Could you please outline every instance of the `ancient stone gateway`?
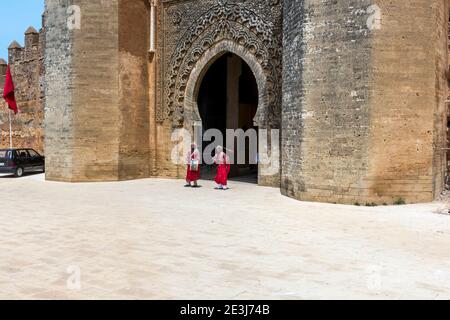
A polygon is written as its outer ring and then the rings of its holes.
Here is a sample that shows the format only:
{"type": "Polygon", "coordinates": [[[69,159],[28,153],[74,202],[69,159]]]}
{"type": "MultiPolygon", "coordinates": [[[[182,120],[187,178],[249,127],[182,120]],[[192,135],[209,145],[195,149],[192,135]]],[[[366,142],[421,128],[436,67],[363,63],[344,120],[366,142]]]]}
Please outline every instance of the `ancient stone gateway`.
{"type": "MultiPolygon", "coordinates": [[[[243,60],[249,67],[256,80],[258,96],[257,105],[257,111],[253,119],[249,119],[248,128],[253,124],[258,128],[269,130],[274,129],[279,130],[280,116],[279,103],[274,103],[274,99],[281,95],[281,88],[270,88],[272,82],[268,78],[266,71],[270,76],[271,69],[265,71],[260,63],[253,54],[244,47],[233,41],[227,40],[223,40],[210,46],[201,57],[196,62],[189,74],[190,74],[188,81],[182,86],[184,97],[180,100],[184,102],[183,108],[185,127],[193,129],[196,123],[201,123],[202,121],[198,104],[199,93],[203,78],[211,65],[220,58],[227,54],[232,53],[243,60]]],[[[279,165],[277,165],[278,170],[278,174],[260,174],[258,181],[260,185],[267,185],[275,186],[279,185],[279,165]]],[[[234,125],[228,121],[226,128],[231,129],[240,129],[239,124],[234,125]]],[[[280,141],[275,141],[278,151],[280,141]]],[[[280,162],[279,156],[272,161],[280,162]]],[[[236,110],[237,115],[240,110],[236,110]]],[[[237,116],[236,121],[240,121],[237,116]]],[[[268,148],[272,147],[268,144],[268,148]]],[[[260,173],[264,170],[259,170],[260,173]]]]}
{"type": "Polygon", "coordinates": [[[45,61],[47,179],[63,181],[111,181],[152,177],[184,178],[185,166],[173,162],[172,155],[180,142],[174,132],[182,128],[194,134],[197,124],[209,127],[217,120],[222,129],[255,128],[280,131],[280,136],[268,136],[268,148],[278,147],[280,153],[274,155],[279,170],[270,175],[259,175],[259,184],[280,188],[284,195],[303,200],[345,203],[391,203],[400,198],[410,202],[431,201],[442,191],[446,172],[446,116],[448,52],[447,39],[448,3],[444,0],[420,0],[413,11],[407,3],[365,0],[361,1],[235,0],[90,0],[46,1],[46,38],[45,61]],[[72,6],[80,7],[80,28],[71,28],[67,22],[72,6]],[[212,112],[211,104],[222,107],[212,112]],[[407,66],[414,65],[414,74],[407,66]],[[413,28],[418,23],[424,28],[413,28]]]}
{"type": "MultiPolygon", "coordinates": [[[[233,53],[244,61],[250,68],[257,82],[258,94],[257,112],[253,120],[257,128],[266,130],[270,133],[272,129],[280,130],[281,114],[281,41],[280,25],[276,26],[281,14],[281,7],[280,2],[275,2],[265,7],[279,9],[264,19],[260,14],[254,4],[244,6],[238,3],[230,2],[221,2],[212,6],[205,6],[205,10],[182,35],[174,49],[169,61],[169,68],[166,73],[164,85],[164,94],[157,120],[161,123],[167,120],[172,121],[175,126],[182,126],[190,131],[197,123],[202,122],[197,101],[201,84],[205,74],[213,63],[222,56],[228,53],[233,53]]],[[[278,174],[259,174],[259,185],[266,185],[279,186],[279,155],[277,161],[278,174]]],[[[242,125],[227,122],[227,129],[240,129],[242,125]]],[[[280,140],[273,142],[269,140],[268,149],[272,149],[271,143],[275,143],[278,151],[280,140]]],[[[179,11],[175,11],[173,21],[177,19],[180,15],[179,11]]],[[[239,113],[239,102],[237,102],[234,112],[239,113]]],[[[227,101],[233,93],[229,91],[227,101]]]]}
{"type": "MultiPolygon", "coordinates": [[[[243,47],[229,40],[223,40],[209,48],[205,53],[196,63],[190,73],[189,79],[183,87],[183,96],[180,100],[184,102],[183,107],[183,112],[185,116],[182,120],[187,122],[188,126],[194,124],[194,122],[201,120],[197,102],[201,80],[211,64],[223,55],[227,53],[234,53],[245,61],[250,67],[256,78],[259,96],[258,103],[258,112],[254,120],[260,126],[266,127],[275,120],[277,125],[279,125],[279,110],[271,110],[279,106],[273,104],[271,105],[269,100],[275,97],[274,91],[270,90],[268,80],[260,63],[243,47]]],[[[280,90],[277,94],[282,94],[280,90]]]]}

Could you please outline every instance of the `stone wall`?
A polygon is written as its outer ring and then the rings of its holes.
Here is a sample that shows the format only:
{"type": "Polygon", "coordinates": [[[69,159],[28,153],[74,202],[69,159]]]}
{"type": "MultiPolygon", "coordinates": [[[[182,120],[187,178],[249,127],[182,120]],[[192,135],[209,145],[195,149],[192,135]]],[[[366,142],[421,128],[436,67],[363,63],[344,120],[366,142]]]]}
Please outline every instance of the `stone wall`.
{"type": "MultiPolygon", "coordinates": [[[[44,93],[43,82],[44,72],[43,63],[44,31],[42,28],[40,32],[31,27],[25,32],[25,46],[23,47],[15,41],[10,45],[8,58],[15,87],[15,93],[20,113],[12,116],[13,146],[33,148],[42,154],[44,150],[44,93]]],[[[9,130],[8,109],[2,97],[0,100],[0,148],[9,147],[9,130]]],[[[0,97],[3,94],[4,82],[6,71],[6,61],[0,58],[0,97]]]]}
{"type": "Polygon", "coordinates": [[[375,199],[379,198],[389,201],[391,197],[401,197],[410,202],[424,202],[433,200],[438,196],[444,186],[446,134],[446,107],[445,102],[448,90],[445,78],[447,62],[446,32],[447,11],[444,7],[445,0],[414,1],[414,5],[405,2],[377,1],[382,13],[382,28],[373,33],[373,64],[371,68],[373,76],[371,84],[371,117],[370,160],[369,171],[366,179],[368,191],[367,195],[375,199]]]}
{"type": "MultiPolygon", "coordinates": [[[[4,59],[0,59],[0,92],[3,93],[5,79],[6,75],[7,67],[7,63],[4,59]]],[[[2,104],[1,106],[3,107],[4,105],[2,104]]],[[[0,103],[4,103],[3,101],[0,103]]]]}
{"type": "Polygon", "coordinates": [[[46,49],[47,89],[48,99],[46,113],[46,144],[56,153],[47,158],[47,179],[67,181],[104,181],[130,179],[148,177],[148,161],[149,137],[148,126],[147,57],[146,30],[148,26],[147,8],[144,1],[119,0],[111,1],[66,0],[57,2],[47,1],[47,45],[46,49]],[[68,29],[67,24],[67,10],[72,4],[81,8],[81,20],[80,29],[68,29]]]}
{"type": "Polygon", "coordinates": [[[366,25],[367,16],[364,10],[370,5],[370,1],[325,1],[293,0],[285,2],[284,31],[283,106],[282,137],[282,192],[286,195],[300,199],[329,202],[348,202],[358,198],[359,186],[368,166],[369,152],[368,148],[370,112],[369,103],[369,85],[371,80],[370,67],[372,63],[370,33],[366,25]]]}
{"type": "Polygon", "coordinates": [[[449,86],[449,90],[447,98],[447,139],[446,143],[447,149],[447,174],[445,178],[446,186],[447,190],[450,190],[450,147],[449,149],[450,143],[450,110],[449,106],[450,96],[450,44],[450,1],[446,0],[445,3],[447,9],[445,10],[449,11],[449,18],[447,21],[447,60],[448,64],[447,75],[447,83],[449,86]]]}
{"type": "Polygon", "coordinates": [[[45,14],[46,44],[44,58],[44,63],[46,71],[45,76],[45,134],[46,156],[46,178],[52,180],[57,180],[63,177],[70,177],[73,171],[74,137],[74,133],[72,129],[74,114],[72,109],[73,103],[73,98],[70,89],[72,88],[73,76],[72,69],[71,34],[67,27],[67,10],[72,1],[46,1],[45,14]]]}
{"type": "Polygon", "coordinates": [[[435,95],[437,106],[437,116],[435,116],[435,122],[436,132],[434,140],[435,145],[434,156],[435,156],[433,165],[434,169],[434,193],[437,194],[442,191],[442,186],[447,184],[449,171],[448,162],[448,149],[450,142],[447,135],[449,130],[448,123],[449,119],[448,114],[449,107],[448,98],[448,92],[450,88],[448,80],[448,66],[450,62],[448,56],[450,52],[448,49],[448,22],[450,18],[449,9],[450,11],[450,1],[446,0],[437,3],[435,14],[436,16],[436,27],[435,34],[438,41],[435,46],[435,58],[437,70],[435,70],[436,95],[435,95]]]}
{"type": "Polygon", "coordinates": [[[377,1],[381,16],[381,28],[369,28],[368,21],[374,11],[367,10],[375,1],[330,1],[286,0],[285,5],[283,107],[283,137],[282,190],[284,194],[304,200],[346,203],[390,203],[400,198],[410,202],[432,201],[443,188],[446,109],[445,108],[446,84],[444,80],[447,50],[444,37],[447,14],[442,0],[405,2],[377,1]]]}
{"type": "Polygon", "coordinates": [[[149,177],[149,154],[149,94],[148,90],[149,84],[148,78],[149,38],[149,10],[147,1],[124,0],[119,3],[119,91],[120,95],[119,108],[121,116],[119,155],[119,178],[124,179],[149,177]]]}

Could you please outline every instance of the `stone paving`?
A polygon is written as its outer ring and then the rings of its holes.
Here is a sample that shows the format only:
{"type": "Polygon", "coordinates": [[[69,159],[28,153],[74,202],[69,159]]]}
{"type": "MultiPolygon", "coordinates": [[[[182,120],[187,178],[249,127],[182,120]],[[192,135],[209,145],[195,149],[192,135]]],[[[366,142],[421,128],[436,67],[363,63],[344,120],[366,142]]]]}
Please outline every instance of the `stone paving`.
{"type": "Polygon", "coordinates": [[[211,182],[202,182],[203,189],[185,189],[182,181],[153,179],[116,183],[72,184],[45,182],[42,174],[19,179],[4,177],[0,178],[0,294],[1,299],[349,299],[404,299],[409,298],[450,299],[450,216],[436,213],[445,205],[440,203],[374,208],[298,202],[281,196],[277,189],[258,187],[248,183],[234,182],[230,191],[215,191],[211,182]]]}

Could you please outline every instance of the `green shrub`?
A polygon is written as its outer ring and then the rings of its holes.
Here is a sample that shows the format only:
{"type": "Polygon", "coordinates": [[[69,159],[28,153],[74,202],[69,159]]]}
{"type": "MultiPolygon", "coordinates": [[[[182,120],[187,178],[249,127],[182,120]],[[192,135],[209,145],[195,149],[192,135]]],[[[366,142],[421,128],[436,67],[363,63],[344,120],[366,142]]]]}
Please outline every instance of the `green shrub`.
{"type": "Polygon", "coordinates": [[[375,203],[373,202],[371,203],[367,203],[366,206],[369,207],[375,207],[379,206],[375,203]]]}
{"type": "Polygon", "coordinates": [[[402,198],[398,198],[394,203],[394,205],[405,205],[406,203],[404,199],[402,198]]]}

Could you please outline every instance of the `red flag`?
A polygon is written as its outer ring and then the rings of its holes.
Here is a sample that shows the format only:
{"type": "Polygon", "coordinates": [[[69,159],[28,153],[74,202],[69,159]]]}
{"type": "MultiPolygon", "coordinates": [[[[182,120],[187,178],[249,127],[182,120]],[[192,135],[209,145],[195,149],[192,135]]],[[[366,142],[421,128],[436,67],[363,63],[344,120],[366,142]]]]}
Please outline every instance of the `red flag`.
{"type": "Polygon", "coordinates": [[[6,75],[5,84],[3,93],[3,97],[7,103],[9,107],[10,110],[14,111],[15,115],[16,114],[18,113],[18,109],[15,97],[15,90],[9,65],[8,64],[6,75]]]}

